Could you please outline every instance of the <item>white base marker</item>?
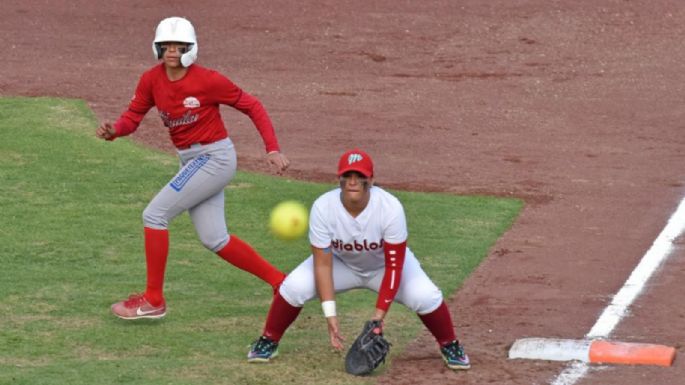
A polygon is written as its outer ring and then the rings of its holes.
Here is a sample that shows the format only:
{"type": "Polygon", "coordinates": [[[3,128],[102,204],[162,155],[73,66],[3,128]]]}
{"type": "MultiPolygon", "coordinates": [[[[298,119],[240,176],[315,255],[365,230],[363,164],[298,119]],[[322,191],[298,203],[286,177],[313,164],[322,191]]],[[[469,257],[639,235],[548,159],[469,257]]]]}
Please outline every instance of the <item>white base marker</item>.
{"type": "Polygon", "coordinates": [[[509,350],[509,358],[536,359],[558,361],[579,361],[589,363],[608,364],[652,365],[665,366],[670,366],[675,358],[675,348],[662,345],[609,341],[601,339],[591,340],[578,340],[547,338],[524,338],[516,341],[509,350]]]}

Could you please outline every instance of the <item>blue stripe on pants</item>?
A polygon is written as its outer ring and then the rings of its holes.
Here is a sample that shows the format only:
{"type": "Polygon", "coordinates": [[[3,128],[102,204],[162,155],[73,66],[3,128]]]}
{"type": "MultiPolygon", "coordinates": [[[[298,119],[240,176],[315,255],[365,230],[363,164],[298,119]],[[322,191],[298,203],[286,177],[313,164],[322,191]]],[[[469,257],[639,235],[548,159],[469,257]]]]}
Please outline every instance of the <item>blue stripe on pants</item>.
{"type": "Polygon", "coordinates": [[[206,164],[211,156],[204,154],[191,161],[170,184],[171,188],[178,192],[185,186],[192,176],[206,164]]]}

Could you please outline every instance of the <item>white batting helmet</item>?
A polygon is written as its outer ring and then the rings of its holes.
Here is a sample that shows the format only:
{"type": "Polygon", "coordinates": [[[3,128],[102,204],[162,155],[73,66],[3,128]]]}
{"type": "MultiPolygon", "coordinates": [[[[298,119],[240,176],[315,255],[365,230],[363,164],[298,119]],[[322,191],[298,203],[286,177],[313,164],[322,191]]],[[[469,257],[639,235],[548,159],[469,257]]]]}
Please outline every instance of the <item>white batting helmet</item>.
{"type": "Polygon", "coordinates": [[[187,19],[180,17],[169,17],[160,22],[156,29],[155,38],[152,45],[153,53],[156,59],[161,59],[163,55],[161,47],[161,42],[180,42],[189,44],[189,50],[182,54],[180,61],[184,67],[188,67],[196,61],[198,53],[198,47],[196,35],[194,27],[187,19]]]}

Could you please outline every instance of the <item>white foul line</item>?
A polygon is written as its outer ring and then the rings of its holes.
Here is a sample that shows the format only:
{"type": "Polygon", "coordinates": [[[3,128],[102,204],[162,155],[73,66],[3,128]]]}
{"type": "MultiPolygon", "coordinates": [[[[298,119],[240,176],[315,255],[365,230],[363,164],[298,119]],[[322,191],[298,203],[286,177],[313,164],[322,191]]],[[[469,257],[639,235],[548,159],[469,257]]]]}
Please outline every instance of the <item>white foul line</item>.
{"type": "MultiPolygon", "coordinates": [[[[626,314],[629,307],[641,292],[647,282],[656,270],[670,254],[673,248],[673,241],[681,235],[685,229],[685,198],[683,197],[677,209],[670,218],[667,224],[646,253],[612,301],[605,309],[590,331],[586,334],[586,338],[606,338],[613,330],[626,314]]],[[[552,383],[552,385],[572,385],[586,374],[589,368],[588,363],[573,363],[561,372],[552,383]]]]}

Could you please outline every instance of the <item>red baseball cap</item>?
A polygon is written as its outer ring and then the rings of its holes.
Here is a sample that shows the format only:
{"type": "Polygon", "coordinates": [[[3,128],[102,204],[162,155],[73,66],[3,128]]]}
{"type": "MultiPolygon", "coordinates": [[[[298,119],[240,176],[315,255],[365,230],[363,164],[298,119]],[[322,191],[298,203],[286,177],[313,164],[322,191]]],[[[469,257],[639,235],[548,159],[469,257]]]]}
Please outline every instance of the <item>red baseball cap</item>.
{"type": "Polygon", "coordinates": [[[373,177],[373,163],[371,157],[366,153],[358,149],[354,149],[344,153],[341,157],[338,164],[338,177],[349,171],[356,171],[368,178],[373,177]]]}

